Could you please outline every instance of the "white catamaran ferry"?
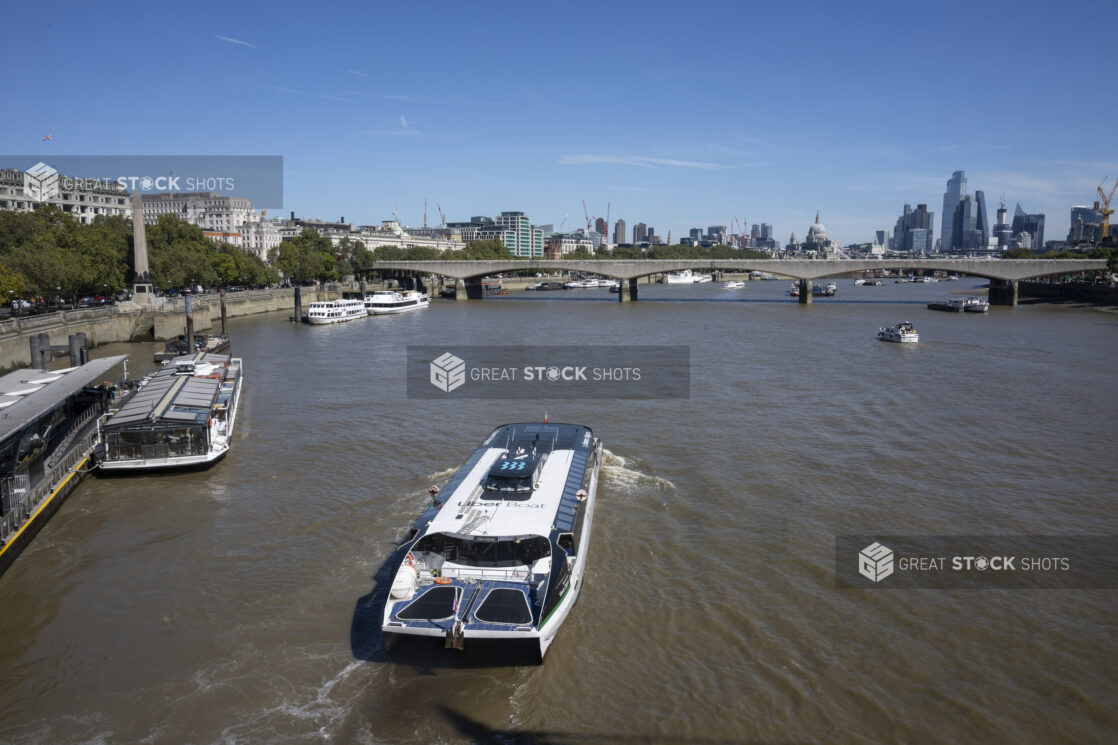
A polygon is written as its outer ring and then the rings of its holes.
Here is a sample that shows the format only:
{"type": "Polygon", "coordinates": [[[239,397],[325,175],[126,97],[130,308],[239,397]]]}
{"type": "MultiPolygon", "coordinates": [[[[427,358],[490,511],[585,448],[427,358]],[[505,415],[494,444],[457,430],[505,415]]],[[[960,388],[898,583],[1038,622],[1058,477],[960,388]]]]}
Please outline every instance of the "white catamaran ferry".
{"type": "Polygon", "coordinates": [[[412,290],[400,292],[389,290],[385,291],[376,291],[364,298],[364,307],[368,315],[377,315],[396,314],[428,307],[429,303],[429,298],[427,294],[412,290]]]}
{"type": "Polygon", "coordinates": [[[386,642],[394,642],[399,634],[445,638],[445,646],[461,649],[472,640],[493,640],[511,645],[526,644],[542,658],[578,598],[584,575],[603,448],[588,427],[543,422],[510,424],[495,429],[451,479],[414,524],[400,550],[401,557],[384,610],[382,626],[386,642]]]}
{"type": "Polygon", "coordinates": [[[316,302],[309,304],[306,318],[307,322],[314,325],[331,324],[367,317],[368,313],[362,300],[354,299],[340,299],[331,301],[316,302]]]}
{"type": "Polygon", "coordinates": [[[97,463],[101,471],[130,471],[204,466],[220,459],[229,450],[241,396],[243,374],[242,359],[229,356],[201,352],[169,361],[164,367],[141,381],[136,390],[123,399],[119,407],[102,416],[98,421],[97,463]]]}

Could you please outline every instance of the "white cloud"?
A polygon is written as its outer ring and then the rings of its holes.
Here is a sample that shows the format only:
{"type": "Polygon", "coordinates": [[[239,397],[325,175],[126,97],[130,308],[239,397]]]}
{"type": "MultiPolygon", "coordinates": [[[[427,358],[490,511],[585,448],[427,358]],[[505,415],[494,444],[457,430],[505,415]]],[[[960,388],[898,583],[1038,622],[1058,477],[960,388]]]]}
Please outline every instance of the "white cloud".
{"type": "Polygon", "coordinates": [[[363,72],[351,69],[347,70],[347,72],[353,75],[361,77],[367,77],[367,74],[363,72]]]}
{"type": "Polygon", "coordinates": [[[704,170],[721,170],[733,168],[730,166],[707,162],[670,159],[642,156],[621,156],[578,154],[561,156],[560,163],[566,165],[592,165],[609,164],[634,166],[648,168],[668,167],[689,168],[704,170]]]}
{"type": "Polygon", "coordinates": [[[215,35],[214,38],[230,43],[244,46],[252,48],[258,48],[254,44],[241,40],[229,37],[219,35],[215,35]]]}
{"type": "Polygon", "coordinates": [[[420,131],[412,129],[395,129],[391,130],[364,130],[362,134],[370,136],[414,136],[423,134],[420,131]]]}
{"type": "Polygon", "coordinates": [[[400,123],[403,128],[407,128],[408,127],[408,123],[406,118],[402,115],[399,118],[400,123]]]}

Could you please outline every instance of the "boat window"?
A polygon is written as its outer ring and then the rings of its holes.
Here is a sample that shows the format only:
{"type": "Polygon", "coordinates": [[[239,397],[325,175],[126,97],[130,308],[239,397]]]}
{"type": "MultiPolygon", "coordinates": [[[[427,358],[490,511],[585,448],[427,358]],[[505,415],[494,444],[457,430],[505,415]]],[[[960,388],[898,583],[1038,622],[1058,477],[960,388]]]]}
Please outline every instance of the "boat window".
{"type": "Polygon", "coordinates": [[[514,624],[519,625],[531,623],[532,615],[525,593],[519,590],[507,588],[499,588],[490,591],[481,605],[474,614],[474,618],[482,622],[500,624],[514,624]]]}
{"type": "Polygon", "coordinates": [[[429,552],[439,554],[447,561],[467,566],[482,567],[506,567],[530,565],[539,559],[550,555],[550,542],[542,536],[531,536],[496,539],[480,537],[470,538],[436,533],[424,537],[415,544],[413,552],[429,552]]]}
{"type": "Polygon", "coordinates": [[[402,620],[427,620],[431,621],[447,619],[454,615],[459,589],[452,586],[437,586],[429,589],[396,615],[402,620]]]}
{"type": "Polygon", "coordinates": [[[482,497],[492,499],[529,499],[532,492],[532,476],[510,476],[495,474],[490,474],[484,483],[482,497]]]}

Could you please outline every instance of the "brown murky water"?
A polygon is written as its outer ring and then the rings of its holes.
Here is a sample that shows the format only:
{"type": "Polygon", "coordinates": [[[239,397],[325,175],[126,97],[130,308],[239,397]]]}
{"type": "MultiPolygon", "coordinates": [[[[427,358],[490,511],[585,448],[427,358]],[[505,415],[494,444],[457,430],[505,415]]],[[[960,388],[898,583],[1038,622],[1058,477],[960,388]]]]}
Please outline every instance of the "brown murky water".
{"type": "MultiPolygon", "coordinates": [[[[1113,393],[1118,317],[1092,310],[1031,305],[974,316],[927,312],[926,301],[977,283],[853,287],[845,281],[838,297],[804,308],[783,295],[787,282],[757,282],[740,291],[711,286],[642,288],[640,302],[621,306],[601,289],[465,303],[437,302],[423,312],[325,327],[291,326],[283,313],[234,320],[231,330],[248,375],[234,449],[221,464],[200,473],[86,480],[0,582],[0,743],[47,743],[874,742],[1102,742],[1118,740],[1114,591],[838,591],[833,584],[833,543],[836,533],[1118,533],[1113,501],[1118,483],[1118,401],[1113,393]],[[378,573],[434,481],[444,480],[496,424],[543,417],[591,425],[607,446],[585,591],[541,667],[497,666],[482,658],[430,652],[387,660],[378,646],[372,597],[378,573]],[[688,344],[692,350],[690,400],[553,402],[405,400],[403,376],[406,344],[504,344],[688,344]],[[872,338],[879,325],[914,320],[922,337],[918,345],[883,344],[872,338]]],[[[113,345],[95,354],[133,352],[132,373],[148,367],[153,345],[113,345]]]]}

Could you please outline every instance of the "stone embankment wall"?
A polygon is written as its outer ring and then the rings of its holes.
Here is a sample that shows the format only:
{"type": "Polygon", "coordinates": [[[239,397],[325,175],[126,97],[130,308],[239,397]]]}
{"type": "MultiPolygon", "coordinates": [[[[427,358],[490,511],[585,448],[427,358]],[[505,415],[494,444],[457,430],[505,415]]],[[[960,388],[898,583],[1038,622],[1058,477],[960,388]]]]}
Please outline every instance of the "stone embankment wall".
{"type": "MultiPolygon", "coordinates": [[[[66,345],[70,334],[85,332],[89,348],[113,342],[168,339],[185,332],[185,299],[179,298],[175,300],[163,299],[160,305],[145,309],[131,302],[108,306],[9,319],[0,322],[0,372],[28,366],[30,362],[30,336],[47,332],[52,345],[66,345]]],[[[294,312],[294,290],[290,288],[227,293],[226,298],[227,317],[233,317],[278,311],[294,312]]],[[[197,333],[220,331],[220,297],[216,294],[202,294],[193,297],[194,326],[197,333]]],[[[303,308],[312,302],[339,298],[343,290],[354,291],[359,288],[336,284],[302,289],[303,308]]]]}

